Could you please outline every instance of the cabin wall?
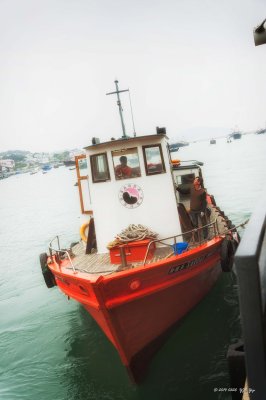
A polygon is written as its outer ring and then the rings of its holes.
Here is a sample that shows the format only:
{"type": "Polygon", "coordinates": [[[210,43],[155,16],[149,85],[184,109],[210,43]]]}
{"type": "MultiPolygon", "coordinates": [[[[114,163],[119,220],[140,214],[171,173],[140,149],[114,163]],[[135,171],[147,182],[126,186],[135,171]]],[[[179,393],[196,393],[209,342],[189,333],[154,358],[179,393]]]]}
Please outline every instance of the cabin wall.
{"type": "Polygon", "coordinates": [[[169,162],[166,139],[159,138],[151,143],[150,139],[140,140],[136,138],[133,143],[125,141],[125,147],[138,147],[138,151],[141,173],[141,177],[130,178],[121,180],[116,180],[114,171],[111,151],[118,150],[121,146],[116,145],[115,141],[109,144],[103,149],[96,146],[87,150],[87,156],[89,168],[89,183],[91,198],[91,207],[94,216],[98,250],[99,254],[107,252],[107,244],[115,239],[115,236],[118,234],[130,224],[141,224],[146,226],[153,231],[159,234],[160,238],[176,235],[181,233],[175,193],[169,162]],[[142,147],[144,145],[154,144],[161,143],[166,172],[159,174],[146,176],[142,147]],[[111,181],[93,183],[91,175],[90,155],[103,152],[107,152],[111,181]],[[141,204],[134,208],[128,208],[123,205],[119,198],[120,190],[129,184],[136,184],[141,190],[143,194],[143,200],[141,204]]]}

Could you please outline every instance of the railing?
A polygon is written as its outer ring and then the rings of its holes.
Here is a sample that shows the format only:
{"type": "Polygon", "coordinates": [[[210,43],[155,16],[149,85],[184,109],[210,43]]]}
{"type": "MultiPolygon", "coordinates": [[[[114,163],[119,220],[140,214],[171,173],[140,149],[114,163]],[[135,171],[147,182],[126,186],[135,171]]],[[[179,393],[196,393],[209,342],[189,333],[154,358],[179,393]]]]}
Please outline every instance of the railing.
{"type": "Polygon", "coordinates": [[[218,236],[219,234],[218,222],[216,218],[215,221],[195,229],[176,235],[161,239],[156,239],[149,242],[146,252],[143,265],[145,266],[150,249],[151,245],[155,243],[159,243],[172,247],[176,245],[177,243],[177,238],[184,237],[188,235],[191,235],[190,244],[192,243],[196,243],[200,245],[210,239],[206,238],[203,238],[203,237],[202,233],[203,229],[213,229],[213,237],[218,236]],[[171,241],[169,240],[173,240],[173,244],[165,243],[163,242],[167,241],[171,241]]]}
{"type": "Polygon", "coordinates": [[[49,244],[49,249],[50,257],[52,258],[55,253],[55,260],[59,265],[63,254],[64,257],[66,255],[70,263],[74,273],[77,273],[77,271],[74,266],[74,264],[73,264],[69,253],[69,249],[61,249],[60,246],[59,236],[58,235],[54,237],[49,244]],[[56,249],[52,247],[52,243],[57,239],[57,246],[58,248],[56,249]]]}

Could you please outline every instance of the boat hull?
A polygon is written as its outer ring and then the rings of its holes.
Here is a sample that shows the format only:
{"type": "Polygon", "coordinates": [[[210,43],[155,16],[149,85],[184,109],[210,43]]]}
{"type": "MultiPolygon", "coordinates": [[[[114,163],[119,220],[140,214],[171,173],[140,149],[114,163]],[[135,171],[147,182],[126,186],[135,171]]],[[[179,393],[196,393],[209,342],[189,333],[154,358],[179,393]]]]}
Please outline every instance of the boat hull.
{"type": "Polygon", "coordinates": [[[65,269],[63,265],[59,268],[54,268],[54,264],[49,266],[56,278],[57,284],[64,293],[80,302],[95,320],[117,350],[123,363],[127,369],[133,381],[139,383],[143,378],[151,357],[158,349],[174,326],[205,297],[217,280],[221,272],[220,263],[220,254],[221,238],[216,238],[209,244],[205,244],[194,250],[172,258],[149,265],[128,270],[106,276],[101,276],[96,279],[90,275],[82,273],[75,274],[65,269]]]}
{"type": "MultiPolygon", "coordinates": [[[[211,267],[200,274],[193,277],[182,282],[140,298],[137,298],[133,301],[123,303],[109,310],[108,311],[108,318],[115,332],[116,337],[112,341],[116,348],[133,381],[140,382],[145,375],[146,369],[152,356],[164,342],[165,338],[176,324],[206,296],[218,278],[220,271],[219,263],[211,267]]],[[[99,315],[95,315],[89,306],[84,305],[87,310],[105,330],[104,312],[98,311],[99,315]],[[103,326],[100,321],[104,321],[103,326]]]]}

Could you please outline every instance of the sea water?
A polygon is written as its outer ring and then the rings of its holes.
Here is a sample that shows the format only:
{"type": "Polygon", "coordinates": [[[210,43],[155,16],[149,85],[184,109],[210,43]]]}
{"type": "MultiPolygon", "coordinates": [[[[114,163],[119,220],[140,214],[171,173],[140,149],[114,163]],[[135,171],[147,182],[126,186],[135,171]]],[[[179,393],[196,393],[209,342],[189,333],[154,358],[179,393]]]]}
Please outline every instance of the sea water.
{"type": "MultiPolygon", "coordinates": [[[[230,399],[230,387],[226,357],[228,346],[236,342],[241,336],[236,279],[233,273],[223,274],[211,292],[187,317],[153,359],[146,379],[142,385],[134,386],[130,381],[116,351],[94,321],[82,307],[73,300],[69,301],[57,288],[47,289],[42,276],[39,261],[39,254],[47,251],[50,240],[57,235],[61,236],[63,246],[79,239],[79,228],[81,224],[78,191],[75,172],[62,167],[50,171],[46,174],[39,173],[34,175],[25,174],[11,177],[0,181],[0,269],[0,400],[94,400],[176,399],[180,400],[209,399],[230,399]]],[[[247,135],[228,144],[225,139],[219,139],[215,145],[205,142],[193,143],[181,149],[172,156],[182,160],[195,159],[204,162],[203,170],[205,185],[225,214],[237,225],[249,217],[263,192],[266,180],[265,156],[266,152],[266,135],[247,135]]]]}

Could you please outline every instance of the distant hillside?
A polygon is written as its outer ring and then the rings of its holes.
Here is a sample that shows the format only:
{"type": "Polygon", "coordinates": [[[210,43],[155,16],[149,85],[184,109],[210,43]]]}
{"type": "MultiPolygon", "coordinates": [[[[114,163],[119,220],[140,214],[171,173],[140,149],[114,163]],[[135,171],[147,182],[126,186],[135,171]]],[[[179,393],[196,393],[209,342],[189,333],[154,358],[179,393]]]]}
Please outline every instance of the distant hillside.
{"type": "Polygon", "coordinates": [[[15,161],[21,161],[25,159],[27,155],[32,154],[28,151],[16,150],[8,150],[10,151],[0,152],[0,158],[3,159],[11,159],[15,161]]]}
{"type": "Polygon", "coordinates": [[[84,153],[84,150],[75,149],[73,150],[66,150],[62,152],[55,152],[49,153],[39,152],[41,153],[19,150],[9,150],[4,152],[0,152],[0,159],[4,160],[5,159],[9,159],[14,160],[16,164],[19,162],[47,162],[47,160],[54,162],[61,162],[66,160],[73,159],[75,155],[79,155],[84,153]]]}

